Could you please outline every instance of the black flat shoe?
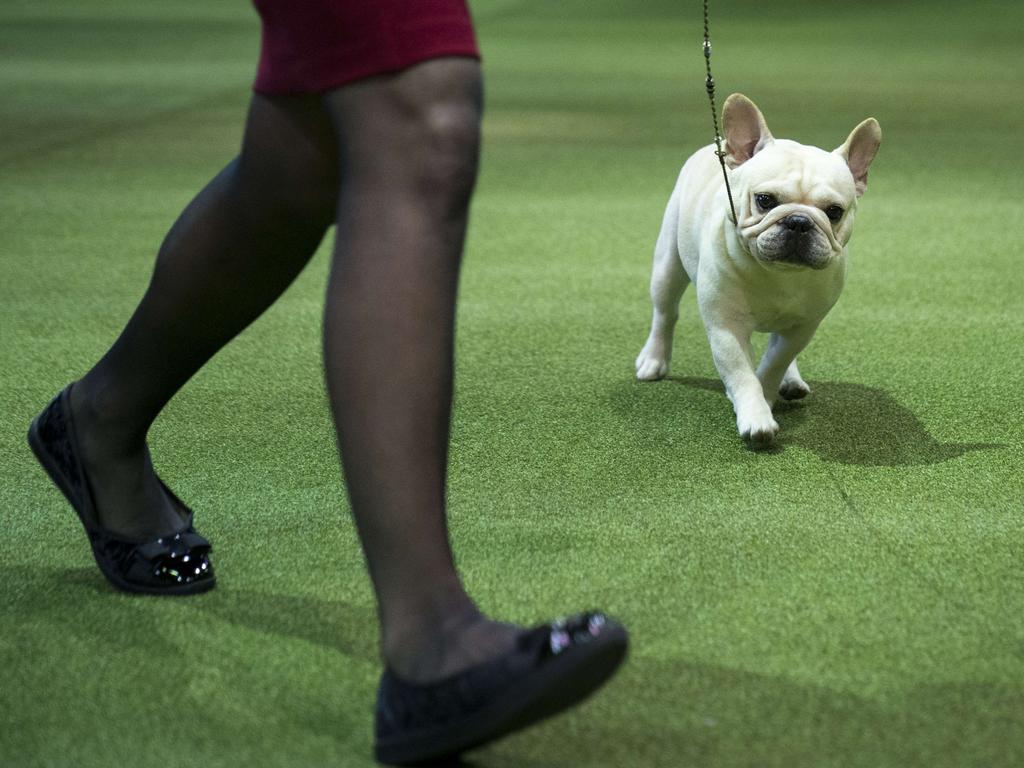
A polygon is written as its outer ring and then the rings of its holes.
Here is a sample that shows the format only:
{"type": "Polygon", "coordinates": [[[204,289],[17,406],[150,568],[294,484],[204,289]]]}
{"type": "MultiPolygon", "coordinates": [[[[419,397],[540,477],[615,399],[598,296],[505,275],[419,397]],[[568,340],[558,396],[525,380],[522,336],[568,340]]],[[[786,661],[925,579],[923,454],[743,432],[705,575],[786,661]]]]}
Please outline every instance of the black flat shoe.
{"type": "Polygon", "coordinates": [[[444,760],[547,718],[585,699],[609,679],[625,658],[629,640],[625,628],[600,613],[586,613],[524,631],[510,653],[435,683],[417,686],[403,681],[388,669],[382,676],[377,699],[375,756],[380,762],[398,765],[413,765],[444,760]]]}
{"type": "Polygon", "coordinates": [[[99,522],[88,480],[78,454],[78,445],[69,403],[70,384],[33,421],[28,432],[28,441],[35,455],[53,482],[62,492],[75,510],[87,534],[98,567],[112,585],[126,592],[172,595],[196,594],[212,588],[216,583],[209,557],[211,544],[192,528],[192,511],[160,480],[168,497],[186,519],[186,530],[149,541],[132,540],[104,529],[99,522]]]}

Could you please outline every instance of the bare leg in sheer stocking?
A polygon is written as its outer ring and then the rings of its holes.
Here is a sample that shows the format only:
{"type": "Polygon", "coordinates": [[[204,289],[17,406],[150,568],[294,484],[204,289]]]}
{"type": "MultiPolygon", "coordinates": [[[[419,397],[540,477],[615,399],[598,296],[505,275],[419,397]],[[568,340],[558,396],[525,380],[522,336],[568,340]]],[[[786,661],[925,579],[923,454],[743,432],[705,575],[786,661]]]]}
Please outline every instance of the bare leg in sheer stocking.
{"type": "Polygon", "coordinates": [[[414,683],[440,678],[509,650],[518,628],[485,620],[465,593],[455,569],[446,529],[445,486],[453,371],[453,340],[457,284],[470,197],[476,177],[482,92],[478,62],[467,59],[441,59],[421,64],[396,76],[368,79],[326,95],[324,102],[338,131],[342,182],[337,218],[338,230],[326,304],[324,345],[326,373],[350,498],[379,603],[384,657],[397,674],[414,683]]]}
{"type": "Polygon", "coordinates": [[[211,356],[252,322],[284,291],[311,257],[333,219],[337,196],[336,155],[334,134],[317,97],[267,98],[254,94],[242,151],[190,204],[172,228],[160,250],[150,286],[124,331],[106,355],[72,388],[72,406],[83,458],[104,528],[131,537],[145,540],[181,529],[184,524],[156,481],[146,446],[146,434],[159,411],[211,356]]]}
{"type": "Polygon", "coordinates": [[[394,75],[371,78],[318,97],[254,97],[242,152],[186,209],[161,248],[152,283],[124,332],[104,358],[73,387],[72,404],[84,461],[104,527],[142,540],[180,529],[182,522],[156,482],[145,441],[148,429],[161,409],[206,361],[264,311],[302,270],[336,214],[339,226],[325,314],[325,368],[352,505],[379,603],[384,657],[396,674],[414,683],[441,678],[510,649],[518,629],[484,619],[464,591],[454,567],[445,521],[445,482],[452,385],[452,357],[456,290],[469,202],[476,174],[481,98],[479,64],[470,59],[438,59],[394,75]]]}

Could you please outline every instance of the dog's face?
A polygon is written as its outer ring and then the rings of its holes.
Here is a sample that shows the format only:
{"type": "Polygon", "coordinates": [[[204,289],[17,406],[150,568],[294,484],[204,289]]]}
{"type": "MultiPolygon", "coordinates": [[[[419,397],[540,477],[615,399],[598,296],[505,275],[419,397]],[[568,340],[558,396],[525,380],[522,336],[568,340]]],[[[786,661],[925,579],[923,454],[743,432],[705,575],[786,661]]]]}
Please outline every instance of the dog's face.
{"type": "Polygon", "coordinates": [[[741,233],[752,256],[765,263],[822,269],[841,254],[851,234],[856,204],[855,184],[846,162],[835,154],[789,141],[775,140],[742,166],[733,176],[737,181],[738,213],[741,233]]]}
{"type": "Polygon", "coordinates": [[[723,112],[726,156],[737,211],[740,235],[751,255],[763,264],[785,268],[824,269],[840,257],[851,236],[857,200],[866,187],[867,170],[879,146],[881,135],[877,121],[869,119],[857,126],[844,144],[832,152],[772,137],[758,108],[746,97],[735,93],[727,99],[723,112]]]}

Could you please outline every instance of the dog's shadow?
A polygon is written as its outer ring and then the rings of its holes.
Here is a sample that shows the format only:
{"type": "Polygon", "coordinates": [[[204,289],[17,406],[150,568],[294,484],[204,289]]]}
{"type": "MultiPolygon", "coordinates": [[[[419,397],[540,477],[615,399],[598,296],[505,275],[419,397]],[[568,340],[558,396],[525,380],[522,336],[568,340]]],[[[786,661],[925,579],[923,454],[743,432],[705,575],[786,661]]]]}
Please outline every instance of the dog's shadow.
{"type": "MultiPolygon", "coordinates": [[[[882,389],[849,382],[811,381],[812,392],[806,399],[788,402],[780,401],[773,410],[781,429],[779,441],[773,450],[779,452],[792,445],[814,452],[824,461],[865,466],[901,466],[937,464],[974,451],[1001,448],[999,444],[979,443],[941,443],[932,437],[915,414],[882,389]]],[[[679,386],[710,392],[725,400],[724,388],[720,380],[696,377],[668,377],[662,381],[652,384],[632,383],[628,399],[622,390],[616,400],[638,418],[664,418],[664,413],[678,406],[692,409],[693,403],[673,406],[671,400],[681,403],[679,386]]],[[[728,400],[718,403],[722,410],[731,414],[728,400]]]]}

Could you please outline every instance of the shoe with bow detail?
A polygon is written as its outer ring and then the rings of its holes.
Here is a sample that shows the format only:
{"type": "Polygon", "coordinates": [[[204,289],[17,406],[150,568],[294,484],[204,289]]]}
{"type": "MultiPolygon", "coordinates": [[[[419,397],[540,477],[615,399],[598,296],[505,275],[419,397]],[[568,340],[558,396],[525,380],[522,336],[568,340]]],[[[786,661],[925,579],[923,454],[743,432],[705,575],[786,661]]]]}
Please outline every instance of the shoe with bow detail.
{"type": "Polygon", "coordinates": [[[375,756],[380,762],[397,765],[414,765],[446,760],[544,719],[582,701],[607,681],[622,663],[629,647],[626,629],[600,612],[588,612],[523,631],[511,652],[432,684],[418,685],[403,681],[388,668],[382,676],[377,699],[375,756]]]}
{"type": "Polygon", "coordinates": [[[122,591],[147,594],[188,595],[210,590],[216,582],[209,556],[211,544],[192,527],[192,511],[160,480],[161,485],[170,500],[181,513],[186,523],[185,530],[147,541],[132,540],[109,531],[100,524],[87,476],[79,456],[78,443],[70,408],[70,392],[73,385],[68,385],[32,422],[28,435],[29,444],[44,469],[75,510],[86,532],[98,567],[111,584],[122,591]]]}

